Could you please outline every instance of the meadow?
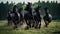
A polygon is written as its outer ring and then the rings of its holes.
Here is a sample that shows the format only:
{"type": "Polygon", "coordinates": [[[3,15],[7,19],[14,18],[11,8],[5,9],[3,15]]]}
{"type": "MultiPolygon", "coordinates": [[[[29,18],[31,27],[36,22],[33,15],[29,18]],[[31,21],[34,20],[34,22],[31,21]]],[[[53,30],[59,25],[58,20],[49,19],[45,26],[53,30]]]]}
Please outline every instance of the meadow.
{"type": "Polygon", "coordinates": [[[41,27],[41,29],[31,29],[27,30],[21,29],[15,30],[10,26],[5,26],[5,25],[7,22],[7,20],[0,20],[0,34],[60,34],[60,20],[54,20],[49,24],[47,28],[45,27],[41,27]]]}

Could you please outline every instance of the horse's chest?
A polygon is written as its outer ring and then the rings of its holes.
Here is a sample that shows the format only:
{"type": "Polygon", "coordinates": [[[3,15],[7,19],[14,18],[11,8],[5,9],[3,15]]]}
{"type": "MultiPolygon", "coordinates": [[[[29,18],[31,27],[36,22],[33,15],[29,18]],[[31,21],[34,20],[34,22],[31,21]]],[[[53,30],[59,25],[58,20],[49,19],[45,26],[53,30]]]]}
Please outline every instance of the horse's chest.
{"type": "Polygon", "coordinates": [[[17,14],[13,13],[11,14],[12,18],[17,19],[15,18],[19,18],[20,14],[17,14]]]}
{"type": "Polygon", "coordinates": [[[36,14],[37,13],[33,13],[34,17],[36,14]]]}
{"type": "Polygon", "coordinates": [[[45,16],[45,18],[47,21],[52,19],[52,16],[50,14],[47,16],[45,16]]]}

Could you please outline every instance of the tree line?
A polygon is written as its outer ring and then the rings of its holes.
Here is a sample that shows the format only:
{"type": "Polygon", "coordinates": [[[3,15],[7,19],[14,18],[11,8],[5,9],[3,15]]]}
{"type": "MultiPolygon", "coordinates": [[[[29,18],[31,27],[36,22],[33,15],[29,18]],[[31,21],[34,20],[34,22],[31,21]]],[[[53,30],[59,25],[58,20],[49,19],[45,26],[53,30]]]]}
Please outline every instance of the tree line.
{"type": "MultiPolygon", "coordinates": [[[[32,8],[38,7],[36,6],[39,4],[41,6],[43,11],[44,11],[43,8],[48,7],[50,11],[51,15],[52,13],[53,19],[53,20],[60,19],[60,3],[57,3],[57,0],[56,2],[52,2],[51,0],[51,4],[48,0],[47,2],[42,1],[44,2],[37,1],[39,2],[36,2],[32,4],[32,8]]],[[[5,3],[1,2],[0,5],[0,20],[5,19],[6,19],[6,17],[10,9],[12,9],[15,4],[15,3],[11,2],[10,4],[8,1],[5,3]]],[[[22,2],[16,4],[18,7],[24,8],[22,9],[24,10],[26,6],[25,2],[21,3],[22,2]]]]}

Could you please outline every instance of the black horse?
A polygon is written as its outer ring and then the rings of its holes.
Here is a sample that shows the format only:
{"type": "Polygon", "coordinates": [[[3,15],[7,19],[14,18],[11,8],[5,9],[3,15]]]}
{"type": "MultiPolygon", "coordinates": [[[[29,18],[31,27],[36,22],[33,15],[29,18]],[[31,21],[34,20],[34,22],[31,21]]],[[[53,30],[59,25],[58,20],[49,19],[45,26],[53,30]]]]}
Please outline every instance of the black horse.
{"type": "Polygon", "coordinates": [[[45,24],[46,28],[52,20],[52,16],[49,12],[48,8],[46,6],[45,11],[45,16],[43,18],[46,25],[45,24]]]}
{"type": "Polygon", "coordinates": [[[18,12],[19,10],[17,6],[15,5],[13,8],[13,10],[12,17],[11,17],[14,24],[14,28],[15,30],[18,26],[17,25],[19,24],[20,20],[20,13],[18,12]]]}
{"type": "Polygon", "coordinates": [[[41,6],[38,5],[37,9],[36,7],[35,10],[35,14],[33,15],[34,17],[34,21],[35,21],[34,25],[36,26],[33,27],[38,28],[40,29],[41,25],[41,18],[40,14],[41,10],[41,6]]]}
{"type": "Polygon", "coordinates": [[[33,19],[32,14],[32,6],[31,8],[32,4],[28,2],[27,7],[26,5],[25,12],[27,13],[24,14],[24,18],[26,22],[27,26],[27,28],[31,28],[32,20],[33,19]]]}

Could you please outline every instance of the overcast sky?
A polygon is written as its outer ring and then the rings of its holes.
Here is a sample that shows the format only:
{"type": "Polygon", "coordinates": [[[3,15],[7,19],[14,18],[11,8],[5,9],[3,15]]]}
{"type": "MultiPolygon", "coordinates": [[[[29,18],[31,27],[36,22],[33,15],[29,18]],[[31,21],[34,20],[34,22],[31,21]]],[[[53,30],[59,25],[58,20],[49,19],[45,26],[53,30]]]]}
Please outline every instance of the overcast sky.
{"type": "MultiPolygon", "coordinates": [[[[38,2],[38,0],[5,0],[0,0],[1,3],[3,1],[5,4],[6,2],[7,1],[10,3],[12,1],[16,3],[21,2],[26,2],[24,3],[30,2],[35,3],[33,2],[38,2]]],[[[39,0],[42,1],[40,2],[45,1],[45,2],[49,1],[49,2],[53,1],[57,2],[56,1],[59,3],[60,3],[60,0],[39,0]]]]}

